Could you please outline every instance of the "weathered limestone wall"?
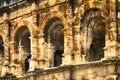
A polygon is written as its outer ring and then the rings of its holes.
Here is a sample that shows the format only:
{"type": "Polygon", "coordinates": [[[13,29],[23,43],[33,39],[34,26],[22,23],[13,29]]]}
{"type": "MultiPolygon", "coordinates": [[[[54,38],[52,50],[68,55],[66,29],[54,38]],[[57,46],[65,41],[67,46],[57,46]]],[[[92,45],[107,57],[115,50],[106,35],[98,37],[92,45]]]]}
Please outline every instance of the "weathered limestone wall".
{"type": "Polygon", "coordinates": [[[93,62],[95,63],[91,63],[80,65],[83,67],[77,68],[79,67],[75,66],[75,71],[74,69],[75,73],[74,71],[74,76],[73,80],[85,80],[83,79],[88,80],[109,80],[110,79],[117,80],[118,75],[117,77],[116,73],[117,74],[115,71],[116,67],[115,68],[115,63],[105,64],[107,63],[101,62],[103,63],[99,62],[93,62]]]}
{"type": "MultiPolygon", "coordinates": [[[[119,61],[115,61],[120,57],[119,48],[119,32],[120,16],[120,12],[119,8],[120,0],[106,0],[50,0],[25,0],[25,1],[4,7],[0,9],[0,35],[3,39],[4,45],[4,64],[0,64],[2,67],[1,72],[1,76],[10,75],[14,75],[6,77],[10,79],[10,77],[17,77],[11,80],[35,80],[33,79],[40,80],[107,80],[111,79],[113,80],[117,80],[119,75],[119,61]],[[54,68],[54,58],[55,48],[56,44],[53,44],[54,40],[52,42],[51,33],[52,31],[56,31],[56,35],[58,32],[56,26],[62,26],[61,30],[63,34],[63,52],[60,66],[54,68]],[[98,45],[98,42],[94,43],[93,38],[97,39],[96,34],[97,32],[104,33],[103,44],[100,45],[103,51],[102,57],[97,55],[100,51],[95,52],[90,55],[91,45],[98,45]],[[26,66],[24,62],[26,62],[24,58],[29,56],[27,55],[28,53],[30,58],[27,61],[29,65],[28,68],[28,72],[24,70],[26,66]],[[29,47],[31,48],[24,48],[25,44],[30,40],[29,47]],[[100,57],[96,63],[94,57],[94,56],[100,57]],[[29,49],[29,53],[25,52],[24,49],[29,49]],[[27,38],[26,41],[22,38],[27,38]],[[94,62],[88,62],[92,60],[94,62]]],[[[93,49],[98,50],[99,46],[93,49]]],[[[6,78],[4,76],[1,80],[6,78]]],[[[97,37],[101,37],[101,33],[100,35],[97,37]]],[[[61,40],[61,37],[58,39],[61,40]]]]}
{"type": "MultiPolygon", "coordinates": [[[[13,80],[27,80],[25,79],[30,80],[53,80],[51,79],[55,80],[53,79],[58,80],[119,80],[119,76],[116,74],[119,74],[120,72],[118,68],[119,68],[119,63],[115,63],[119,61],[114,61],[115,60],[111,61],[107,61],[103,62],[99,61],[98,62],[94,62],[83,64],[72,66],[73,65],[63,66],[52,68],[42,70],[41,68],[41,70],[37,70],[33,72],[30,72],[26,73],[16,76],[10,76],[3,79],[9,79],[11,78],[13,80]],[[117,68],[117,72],[116,70],[117,68]]],[[[1,77],[0,79],[2,79],[1,77]]]]}

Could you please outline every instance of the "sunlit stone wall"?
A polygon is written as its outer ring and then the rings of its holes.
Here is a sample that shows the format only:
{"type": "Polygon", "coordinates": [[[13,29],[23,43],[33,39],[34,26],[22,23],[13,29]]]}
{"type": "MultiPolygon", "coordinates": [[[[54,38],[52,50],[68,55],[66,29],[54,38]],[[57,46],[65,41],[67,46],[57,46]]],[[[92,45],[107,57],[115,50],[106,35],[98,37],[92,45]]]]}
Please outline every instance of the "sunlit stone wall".
{"type": "Polygon", "coordinates": [[[3,55],[0,60],[0,67],[1,80],[9,79],[16,80],[25,80],[27,79],[32,80],[36,79],[37,80],[112,80],[119,80],[119,56],[120,58],[119,49],[119,34],[120,12],[119,8],[120,0],[19,0],[16,2],[10,2],[3,1],[5,5],[0,5],[0,42],[0,55],[3,55]]]}

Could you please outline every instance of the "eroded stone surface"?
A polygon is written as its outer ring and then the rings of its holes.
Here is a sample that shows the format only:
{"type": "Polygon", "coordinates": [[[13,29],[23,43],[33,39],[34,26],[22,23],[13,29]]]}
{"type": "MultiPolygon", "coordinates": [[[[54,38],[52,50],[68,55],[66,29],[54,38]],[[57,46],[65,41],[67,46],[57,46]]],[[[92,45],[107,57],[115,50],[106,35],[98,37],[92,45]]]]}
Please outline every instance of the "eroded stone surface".
{"type": "Polygon", "coordinates": [[[16,80],[27,80],[25,79],[34,80],[35,77],[37,80],[119,80],[119,56],[120,58],[119,49],[119,34],[120,12],[119,8],[120,0],[21,0],[15,1],[10,0],[6,1],[0,2],[0,42],[0,68],[1,80],[9,79],[16,80]]]}

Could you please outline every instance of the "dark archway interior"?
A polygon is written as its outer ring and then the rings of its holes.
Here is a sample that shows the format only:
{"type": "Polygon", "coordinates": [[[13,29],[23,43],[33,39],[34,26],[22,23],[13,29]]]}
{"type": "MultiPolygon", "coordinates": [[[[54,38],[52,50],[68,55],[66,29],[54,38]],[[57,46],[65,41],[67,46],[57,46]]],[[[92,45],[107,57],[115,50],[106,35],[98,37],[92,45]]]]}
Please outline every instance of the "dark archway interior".
{"type": "Polygon", "coordinates": [[[25,66],[24,70],[27,71],[28,71],[29,67],[29,61],[28,61],[31,57],[31,55],[27,56],[27,58],[25,60],[25,66]]]}
{"type": "Polygon", "coordinates": [[[62,26],[61,25],[57,25],[56,28],[55,28],[51,30],[50,35],[51,41],[50,41],[53,45],[55,49],[54,58],[54,66],[60,66],[61,63],[62,65],[62,55],[64,52],[64,37],[63,33],[61,29],[62,29],[62,26]]]}
{"type": "Polygon", "coordinates": [[[0,36],[0,64],[3,64],[4,62],[4,44],[2,36],[0,36]]]}
{"type": "Polygon", "coordinates": [[[28,60],[29,60],[31,56],[31,52],[30,45],[31,47],[30,40],[30,33],[27,27],[25,26],[21,27],[20,27],[16,33],[15,40],[16,44],[15,42],[15,49],[16,53],[18,53],[24,56],[20,57],[25,60],[24,61],[22,64],[23,64],[23,69],[24,71],[28,71],[29,67],[29,63],[28,60]],[[22,49],[20,49],[21,46],[22,49]],[[18,50],[23,50],[21,51],[18,50]],[[21,52],[23,53],[20,53],[21,52]]]}
{"type": "Polygon", "coordinates": [[[55,50],[54,55],[54,66],[57,67],[55,66],[60,66],[60,65],[62,62],[62,55],[64,52],[64,35],[62,29],[63,29],[63,25],[60,19],[55,17],[51,19],[47,22],[47,23],[45,27],[44,34],[45,34],[44,37],[46,42],[49,43],[49,42],[52,43],[53,47],[54,45],[54,52],[55,50]]]}
{"type": "Polygon", "coordinates": [[[80,42],[87,45],[81,47],[83,47],[82,55],[83,54],[87,55],[86,56],[86,60],[89,61],[94,61],[99,60],[104,57],[104,51],[103,49],[105,45],[105,24],[104,19],[101,15],[101,11],[100,10],[96,8],[94,8],[86,10],[82,19],[81,20],[81,29],[80,27],[81,31],[81,35],[82,35],[84,39],[83,42],[80,42]]]}
{"type": "Polygon", "coordinates": [[[104,57],[104,52],[103,48],[105,47],[105,24],[103,23],[99,24],[97,24],[95,29],[94,27],[93,34],[93,38],[92,42],[90,46],[90,52],[89,50],[91,57],[90,61],[91,60],[92,61],[99,60],[104,57]]]}

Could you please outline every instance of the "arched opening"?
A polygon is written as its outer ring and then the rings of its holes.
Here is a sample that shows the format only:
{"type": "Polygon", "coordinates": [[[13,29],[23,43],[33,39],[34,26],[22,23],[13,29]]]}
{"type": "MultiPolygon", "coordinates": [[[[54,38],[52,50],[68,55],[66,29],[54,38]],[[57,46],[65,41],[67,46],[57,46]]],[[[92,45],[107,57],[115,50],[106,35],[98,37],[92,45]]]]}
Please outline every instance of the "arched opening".
{"type": "Polygon", "coordinates": [[[50,43],[52,48],[53,46],[54,48],[53,56],[50,57],[54,57],[49,61],[53,62],[53,65],[51,66],[57,67],[55,66],[60,66],[61,63],[62,65],[62,55],[64,52],[64,34],[62,30],[63,30],[63,25],[60,19],[56,17],[52,18],[46,23],[44,32],[45,36],[44,34],[45,42],[47,42],[49,44],[50,43]]]}
{"type": "Polygon", "coordinates": [[[92,43],[91,43],[89,52],[90,54],[90,61],[100,60],[100,59],[104,57],[104,52],[103,48],[105,47],[105,23],[99,23],[101,24],[97,24],[95,28],[93,30],[93,35],[94,33],[93,38],[92,43]]]}
{"type": "Polygon", "coordinates": [[[15,38],[15,45],[14,49],[15,47],[15,52],[18,53],[19,57],[18,64],[19,62],[22,66],[22,70],[24,71],[28,71],[29,67],[29,60],[31,56],[31,52],[30,45],[31,47],[30,40],[30,33],[27,27],[25,26],[23,26],[19,28],[16,33],[15,38]]]}
{"type": "Polygon", "coordinates": [[[2,66],[4,63],[4,44],[2,36],[0,36],[0,75],[2,70],[2,66]]]}
{"type": "Polygon", "coordinates": [[[104,19],[101,15],[101,11],[99,9],[94,8],[86,10],[82,19],[81,20],[81,29],[80,27],[81,31],[81,38],[82,52],[81,51],[82,55],[85,55],[85,60],[88,61],[94,61],[99,60],[104,57],[104,51],[103,49],[105,45],[105,24],[104,19]]]}

